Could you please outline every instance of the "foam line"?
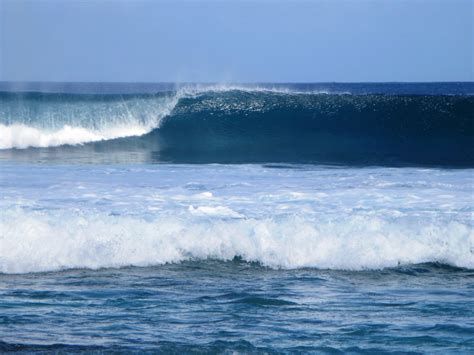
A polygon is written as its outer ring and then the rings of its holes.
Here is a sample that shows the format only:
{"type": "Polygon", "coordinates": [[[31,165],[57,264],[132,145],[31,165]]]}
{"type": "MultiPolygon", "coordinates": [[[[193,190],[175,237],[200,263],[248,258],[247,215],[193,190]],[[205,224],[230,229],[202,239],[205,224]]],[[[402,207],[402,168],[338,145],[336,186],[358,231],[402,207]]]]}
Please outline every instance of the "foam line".
{"type": "Polygon", "coordinates": [[[323,219],[315,220],[301,216],[281,218],[246,219],[221,216],[214,218],[207,213],[196,215],[196,209],[190,209],[187,215],[178,217],[158,216],[153,220],[145,220],[137,217],[115,216],[100,214],[91,215],[76,213],[26,211],[18,208],[5,210],[0,217],[0,273],[21,273],[51,271],[74,268],[100,268],[134,266],[147,266],[210,258],[221,260],[230,260],[238,256],[249,262],[258,262],[268,267],[289,269],[309,267],[316,268],[354,270],[378,269],[416,263],[437,262],[470,269],[474,268],[474,235],[468,225],[458,222],[407,221],[394,221],[373,216],[354,216],[341,218],[338,222],[323,219]]]}
{"type": "Polygon", "coordinates": [[[22,149],[30,147],[53,147],[63,145],[73,145],[132,136],[139,136],[147,133],[146,127],[135,126],[113,127],[109,129],[97,130],[92,130],[80,127],[73,127],[66,125],[62,128],[58,130],[50,132],[46,132],[36,128],[27,126],[20,124],[16,124],[8,126],[0,124],[0,149],[8,149],[15,148],[22,149]]]}

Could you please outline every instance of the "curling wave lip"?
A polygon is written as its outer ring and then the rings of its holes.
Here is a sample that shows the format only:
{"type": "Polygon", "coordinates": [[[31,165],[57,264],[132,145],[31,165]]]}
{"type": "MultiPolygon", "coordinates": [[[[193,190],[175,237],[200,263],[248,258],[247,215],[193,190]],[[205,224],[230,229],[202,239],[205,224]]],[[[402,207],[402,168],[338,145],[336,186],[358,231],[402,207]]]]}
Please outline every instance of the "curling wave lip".
{"type": "MultiPolygon", "coordinates": [[[[53,158],[93,154],[97,152],[122,153],[141,153],[151,162],[198,163],[265,163],[269,162],[377,165],[414,165],[466,167],[474,166],[474,149],[472,145],[474,134],[471,113],[474,108],[474,95],[352,95],[254,87],[224,86],[182,88],[176,91],[151,94],[111,95],[45,94],[0,94],[0,128],[1,132],[0,149],[37,147],[50,148],[53,158]],[[62,151],[61,145],[70,145],[62,151]]],[[[42,149],[44,154],[48,155],[48,149],[42,149]]]]}

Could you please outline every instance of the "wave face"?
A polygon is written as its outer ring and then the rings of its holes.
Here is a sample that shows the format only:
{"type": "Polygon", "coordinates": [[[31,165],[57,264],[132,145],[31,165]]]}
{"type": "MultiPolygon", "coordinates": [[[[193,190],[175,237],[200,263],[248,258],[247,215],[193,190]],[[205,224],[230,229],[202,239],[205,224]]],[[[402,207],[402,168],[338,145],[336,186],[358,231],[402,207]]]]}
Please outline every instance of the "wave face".
{"type": "Polygon", "coordinates": [[[0,149],[7,150],[34,147],[48,148],[40,154],[68,157],[93,155],[97,153],[125,154],[130,153],[145,155],[147,160],[155,162],[243,163],[260,162],[277,162],[398,165],[411,164],[458,166],[474,166],[474,126],[472,116],[474,109],[474,95],[426,95],[326,93],[279,88],[212,87],[200,88],[194,87],[152,94],[102,95],[15,93],[1,93],[0,98],[0,149]],[[78,147],[70,145],[89,143],[78,147]]]}

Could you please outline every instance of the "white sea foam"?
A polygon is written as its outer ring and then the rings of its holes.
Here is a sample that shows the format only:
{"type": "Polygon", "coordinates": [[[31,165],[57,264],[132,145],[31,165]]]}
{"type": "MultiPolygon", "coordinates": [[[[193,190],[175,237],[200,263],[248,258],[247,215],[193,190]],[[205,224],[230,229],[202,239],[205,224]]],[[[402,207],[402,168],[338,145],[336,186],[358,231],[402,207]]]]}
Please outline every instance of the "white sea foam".
{"type": "Polygon", "coordinates": [[[46,131],[21,124],[8,125],[10,126],[0,124],[0,149],[7,149],[16,148],[21,149],[31,147],[53,147],[67,144],[74,145],[105,140],[120,138],[130,136],[140,136],[150,131],[142,126],[134,126],[112,127],[107,129],[95,130],[79,127],[73,127],[66,125],[61,129],[53,131],[46,131]]]}
{"type": "Polygon", "coordinates": [[[175,95],[156,98],[140,98],[128,103],[124,101],[100,102],[85,102],[79,101],[73,104],[60,102],[50,103],[46,102],[42,104],[35,102],[30,112],[27,104],[18,114],[26,117],[20,116],[16,119],[10,116],[8,109],[5,113],[0,110],[0,118],[14,123],[0,123],[0,149],[23,149],[31,147],[53,147],[63,145],[74,145],[133,136],[141,136],[160,126],[163,118],[170,114],[182,95],[180,92],[175,95]]]}
{"type": "MultiPolygon", "coordinates": [[[[438,262],[460,267],[474,268],[474,236],[469,226],[458,222],[436,223],[429,222],[391,221],[376,217],[358,216],[345,217],[339,220],[323,219],[312,219],[302,216],[279,218],[248,219],[208,218],[196,216],[196,210],[208,215],[208,210],[192,208],[186,217],[159,216],[152,220],[124,216],[48,213],[15,208],[4,212],[1,217],[0,252],[0,273],[20,273],[50,271],[73,268],[92,268],[156,265],[191,260],[211,258],[222,260],[230,260],[236,256],[274,268],[296,268],[309,267],[352,270],[377,269],[415,263],[438,262]]],[[[229,212],[213,209],[218,212],[229,212]]]]}
{"type": "Polygon", "coordinates": [[[189,212],[195,215],[200,216],[216,216],[223,217],[238,218],[242,218],[243,216],[237,212],[225,206],[218,206],[214,207],[210,206],[201,206],[196,208],[193,206],[189,206],[189,212]]]}
{"type": "Polygon", "coordinates": [[[35,272],[73,268],[91,268],[156,265],[187,260],[213,258],[227,261],[236,256],[274,268],[296,268],[307,267],[356,270],[373,269],[425,262],[437,262],[474,269],[474,235],[472,225],[472,170],[421,169],[411,168],[335,168],[314,167],[310,169],[275,168],[253,165],[215,165],[103,166],[99,165],[57,166],[2,164],[1,174],[3,182],[0,203],[0,272],[9,273],[35,272]]]}

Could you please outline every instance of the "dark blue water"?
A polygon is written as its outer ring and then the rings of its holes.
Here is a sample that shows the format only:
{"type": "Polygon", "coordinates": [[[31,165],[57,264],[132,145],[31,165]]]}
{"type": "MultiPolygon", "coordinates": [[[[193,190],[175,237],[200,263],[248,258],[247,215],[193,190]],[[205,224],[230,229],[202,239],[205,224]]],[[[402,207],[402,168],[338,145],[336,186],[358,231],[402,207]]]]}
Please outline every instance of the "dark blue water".
{"type": "Polygon", "coordinates": [[[133,352],[200,353],[474,353],[474,95],[474,83],[288,84],[260,84],[256,85],[0,83],[0,352],[83,353],[133,352]]]}
{"type": "Polygon", "coordinates": [[[24,91],[14,92],[16,86],[4,84],[0,97],[0,130],[3,137],[0,143],[0,148],[21,148],[0,150],[0,159],[84,162],[133,161],[157,163],[298,163],[352,165],[473,167],[474,163],[474,123],[471,115],[474,110],[473,83],[453,83],[401,84],[291,84],[240,86],[211,86],[158,84],[88,84],[64,85],[62,93],[60,84],[25,84],[24,91]],[[84,146],[73,146],[77,143],[90,143],[84,146]]]}
{"type": "Polygon", "coordinates": [[[474,350],[474,275],[472,271],[430,264],[375,271],[348,272],[305,269],[287,271],[269,269],[235,260],[227,263],[213,261],[185,263],[158,267],[113,269],[95,271],[81,270],[23,275],[3,275],[1,297],[3,351],[101,351],[105,350],[183,352],[250,352],[271,353],[283,351],[300,352],[440,352],[469,352],[474,350]]]}

